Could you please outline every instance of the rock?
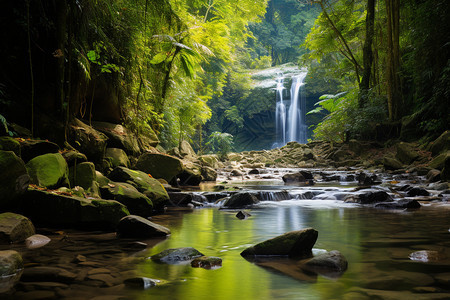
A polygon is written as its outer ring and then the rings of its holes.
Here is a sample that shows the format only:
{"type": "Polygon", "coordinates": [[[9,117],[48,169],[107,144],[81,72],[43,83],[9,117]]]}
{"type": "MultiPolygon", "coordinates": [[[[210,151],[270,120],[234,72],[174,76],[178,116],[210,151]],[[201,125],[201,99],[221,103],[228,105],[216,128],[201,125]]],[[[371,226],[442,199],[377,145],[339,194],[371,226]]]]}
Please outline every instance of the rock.
{"type": "Polygon", "coordinates": [[[87,162],[87,156],[75,150],[69,150],[61,153],[64,158],[66,161],[69,167],[70,168],[75,166],[81,163],[86,162],[87,162]]]}
{"type": "Polygon", "coordinates": [[[434,141],[431,144],[430,150],[431,150],[433,156],[437,155],[440,153],[450,150],[450,131],[448,130],[443,133],[434,141]]]}
{"type": "Polygon", "coordinates": [[[440,180],[441,180],[441,171],[440,171],[436,169],[432,169],[426,174],[427,182],[436,182],[440,180]]]}
{"type": "Polygon", "coordinates": [[[428,191],[423,188],[417,187],[413,187],[413,188],[408,190],[407,195],[408,197],[423,196],[428,196],[431,194],[428,191]]]}
{"type": "Polygon", "coordinates": [[[124,282],[125,286],[132,288],[148,289],[149,288],[156,286],[160,281],[158,280],[145,277],[136,277],[134,278],[130,278],[125,280],[124,282]]]}
{"type": "Polygon", "coordinates": [[[298,173],[292,174],[294,173],[290,173],[288,174],[284,174],[282,178],[284,183],[293,183],[306,182],[306,178],[304,177],[302,173],[298,173]]]}
{"type": "Polygon", "coordinates": [[[236,215],[237,218],[242,220],[245,219],[246,219],[251,216],[251,214],[247,212],[243,211],[239,211],[236,215]]]}
{"type": "Polygon", "coordinates": [[[7,136],[1,136],[0,139],[0,150],[7,151],[13,151],[19,158],[21,155],[21,147],[19,142],[15,139],[11,137],[7,136]]]}
{"type": "Polygon", "coordinates": [[[249,171],[248,174],[251,175],[256,175],[260,174],[259,170],[257,169],[253,169],[249,171]]]}
{"type": "Polygon", "coordinates": [[[203,166],[201,169],[201,174],[203,182],[204,181],[216,181],[217,177],[217,172],[212,168],[207,166],[203,166]]]}
{"type": "Polygon", "coordinates": [[[110,160],[113,168],[120,166],[127,167],[127,169],[130,165],[130,162],[128,157],[124,150],[123,150],[119,148],[106,148],[105,158],[110,160]]]}
{"type": "Polygon", "coordinates": [[[169,197],[166,190],[159,181],[151,177],[147,174],[141,171],[128,169],[123,167],[117,167],[109,174],[109,178],[116,181],[129,183],[135,187],[138,191],[142,193],[146,196],[152,201],[154,210],[162,210],[167,203],[168,203],[169,197]]]}
{"type": "Polygon", "coordinates": [[[135,187],[129,184],[125,183],[116,182],[112,182],[100,188],[101,193],[103,198],[106,199],[115,200],[125,205],[131,214],[138,215],[143,217],[147,217],[151,215],[153,210],[153,204],[151,200],[146,196],[138,191],[135,187]]]}
{"type": "Polygon", "coordinates": [[[169,194],[171,204],[176,207],[182,206],[186,206],[193,201],[193,197],[192,193],[180,192],[171,192],[167,193],[169,194]]]}
{"type": "Polygon", "coordinates": [[[450,158],[450,151],[446,151],[448,152],[442,153],[437,156],[429,163],[429,167],[433,169],[443,170],[446,160],[449,160],[450,158]]]}
{"type": "Polygon", "coordinates": [[[76,196],[69,196],[52,192],[35,189],[30,188],[21,199],[21,206],[25,215],[35,222],[41,225],[52,226],[66,226],[74,228],[105,229],[111,229],[116,227],[120,219],[129,214],[127,208],[122,204],[116,201],[99,199],[88,199],[76,196]]]}
{"type": "Polygon", "coordinates": [[[13,250],[4,250],[0,252],[0,294],[6,293],[11,290],[18,281],[22,273],[23,265],[23,261],[21,255],[17,252],[13,250]]]}
{"type": "Polygon", "coordinates": [[[413,145],[409,143],[401,142],[396,145],[397,150],[396,157],[400,162],[401,162],[408,165],[412,163],[414,161],[420,158],[420,154],[414,149],[414,145],[413,145]]]}
{"type": "Polygon", "coordinates": [[[154,223],[142,217],[134,215],[130,215],[121,219],[117,227],[117,232],[120,237],[141,238],[148,238],[162,236],[170,235],[170,230],[163,226],[154,223]]]}
{"type": "Polygon", "coordinates": [[[245,257],[261,255],[277,255],[288,256],[294,258],[308,258],[312,256],[312,249],[318,237],[318,232],[312,228],[308,228],[301,230],[288,232],[282,235],[265,241],[248,248],[241,252],[241,256],[245,257]]]}
{"type": "Polygon", "coordinates": [[[49,188],[51,189],[69,185],[69,179],[68,177],[69,173],[67,164],[65,160],[61,154],[57,153],[51,153],[38,156],[30,160],[26,165],[27,170],[30,176],[30,182],[39,186],[49,188]]]}
{"type": "Polygon", "coordinates": [[[20,195],[27,190],[29,182],[29,176],[26,169],[24,162],[15,154],[11,151],[4,151],[0,150],[0,211],[4,211],[15,203],[15,198],[20,195]]]}
{"type": "Polygon", "coordinates": [[[103,159],[108,139],[107,136],[84,123],[78,119],[74,119],[69,128],[69,143],[79,151],[85,154],[90,161],[95,162],[99,162],[103,159]]]}
{"type": "Polygon", "coordinates": [[[259,202],[257,198],[252,194],[247,192],[243,192],[245,193],[238,193],[233,195],[228,199],[227,199],[223,205],[226,208],[234,209],[235,208],[241,208],[245,207],[250,206],[259,202]]]}
{"type": "Polygon", "coordinates": [[[371,204],[375,203],[392,201],[393,200],[391,196],[385,192],[383,191],[378,191],[374,192],[369,192],[362,194],[358,195],[359,199],[358,203],[365,204],[371,204]]]}
{"type": "Polygon", "coordinates": [[[136,138],[134,134],[130,132],[127,128],[119,124],[115,124],[104,122],[96,122],[98,121],[92,123],[95,129],[101,132],[108,137],[107,145],[111,148],[116,148],[123,149],[127,154],[132,155],[137,155],[141,152],[136,138]]]}
{"type": "Polygon", "coordinates": [[[450,181],[450,155],[447,155],[444,162],[444,166],[441,173],[441,179],[445,181],[450,181]]]}
{"type": "Polygon", "coordinates": [[[74,281],[77,275],[73,273],[61,268],[56,267],[38,266],[37,267],[25,268],[20,281],[31,282],[51,282],[70,283],[74,281]]]}
{"type": "Polygon", "coordinates": [[[217,268],[222,266],[222,259],[218,257],[205,256],[201,256],[192,260],[191,265],[193,267],[200,267],[206,269],[217,268]]]}
{"type": "Polygon", "coordinates": [[[365,186],[369,186],[374,184],[377,179],[377,177],[375,174],[371,175],[371,176],[367,174],[362,172],[357,175],[358,185],[365,186]]]}
{"type": "Polygon", "coordinates": [[[348,263],[346,259],[340,252],[336,250],[332,250],[332,251],[314,256],[313,258],[309,259],[304,263],[306,267],[314,269],[318,268],[319,269],[325,269],[338,272],[343,272],[347,269],[348,263]]]}
{"type": "Polygon", "coordinates": [[[105,186],[109,183],[111,182],[111,180],[105,176],[100,172],[96,170],[95,172],[96,174],[96,180],[99,184],[100,187],[105,186]]]}
{"type": "Polygon", "coordinates": [[[403,166],[401,162],[400,162],[396,159],[391,157],[385,156],[383,159],[382,164],[383,164],[385,169],[388,170],[397,170],[403,168],[403,166]]]}
{"type": "Polygon", "coordinates": [[[162,262],[170,264],[173,264],[185,261],[190,261],[194,259],[199,257],[204,256],[202,253],[195,249],[190,247],[185,247],[187,248],[175,248],[163,250],[163,251],[157,254],[152,256],[151,259],[158,262],[162,262]]]}
{"type": "Polygon", "coordinates": [[[421,251],[416,251],[410,254],[409,258],[414,261],[427,262],[436,262],[445,259],[445,255],[437,251],[429,250],[419,250],[421,251]]]}
{"type": "Polygon", "coordinates": [[[82,162],[71,168],[70,169],[69,174],[70,182],[72,187],[79,186],[86,190],[92,187],[93,183],[97,180],[96,170],[94,164],[91,162],[82,162]]]}
{"type": "Polygon", "coordinates": [[[18,214],[8,212],[0,214],[0,243],[12,243],[24,241],[27,238],[35,234],[35,229],[31,221],[26,217],[18,214]]]}
{"type": "Polygon", "coordinates": [[[148,174],[150,174],[155,178],[160,178],[164,179],[169,183],[176,175],[180,174],[183,169],[183,166],[181,160],[175,157],[167,155],[162,154],[148,153],[143,153],[139,158],[136,164],[136,168],[148,174]]]}
{"type": "Polygon", "coordinates": [[[311,172],[302,170],[300,170],[299,173],[307,180],[314,179],[314,178],[311,172]]]}
{"type": "Polygon", "coordinates": [[[178,179],[180,185],[191,186],[198,186],[202,180],[201,170],[201,166],[197,164],[190,162],[185,162],[183,168],[183,170],[176,176],[178,179]]]}
{"type": "Polygon", "coordinates": [[[235,177],[239,177],[245,175],[240,171],[235,169],[231,171],[230,175],[235,177]]]}
{"type": "Polygon", "coordinates": [[[395,209],[416,209],[421,207],[421,205],[417,200],[409,199],[401,199],[397,201],[389,202],[379,203],[375,205],[376,208],[395,209]]]}
{"type": "Polygon", "coordinates": [[[198,156],[199,161],[203,164],[202,165],[212,168],[217,168],[219,160],[218,159],[217,155],[201,155],[203,156],[198,156]]]}
{"type": "Polygon", "coordinates": [[[46,154],[53,153],[58,153],[60,147],[56,144],[48,141],[42,140],[32,140],[28,139],[26,140],[20,139],[21,151],[21,157],[25,163],[34,158],[46,154]]]}
{"type": "Polygon", "coordinates": [[[29,237],[25,239],[25,244],[28,249],[35,249],[40,248],[48,244],[51,240],[51,239],[46,236],[39,234],[34,234],[36,235],[29,236],[29,237]]]}

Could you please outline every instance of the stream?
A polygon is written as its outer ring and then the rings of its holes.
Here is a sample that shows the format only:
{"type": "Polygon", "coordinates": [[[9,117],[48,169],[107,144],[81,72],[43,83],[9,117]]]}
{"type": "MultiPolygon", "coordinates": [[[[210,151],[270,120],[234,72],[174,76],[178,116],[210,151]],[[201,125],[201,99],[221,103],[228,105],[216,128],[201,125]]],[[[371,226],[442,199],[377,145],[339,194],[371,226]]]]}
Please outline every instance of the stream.
{"type": "MultiPolygon", "coordinates": [[[[434,195],[420,198],[422,207],[414,210],[401,209],[391,210],[342,202],[342,196],[355,191],[356,182],[317,183],[313,186],[284,186],[280,180],[231,180],[224,185],[229,189],[250,190],[268,195],[281,191],[289,195],[289,199],[281,201],[263,201],[247,211],[252,215],[242,221],[235,216],[238,210],[219,210],[220,202],[207,204],[202,208],[169,208],[165,214],[153,216],[152,221],[170,228],[172,233],[168,238],[144,240],[148,247],[143,250],[137,248],[136,240],[116,238],[115,233],[68,231],[54,231],[42,228],[37,230],[53,240],[47,246],[37,249],[27,249],[22,244],[11,247],[23,254],[25,266],[45,266],[63,269],[75,275],[73,279],[52,278],[45,282],[36,282],[30,275],[22,279],[5,299],[239,299],[450,299],[450,205],[445,199],[438,201],[434,195]],[[320,233],[312,253],[338,250],[348,259],[348,268],[343,274],[302,272],[294,261],[286,259],[263,259],[251,262],[239,255],[245,248],[289,231],[307,228],[314,227],[320,233]],[[222,257],[222,267],[212,269],[194,268],[189,264],[161,264],[148,259],[167,248],[194,247],[205,255],[222,257]],[[145,289],[132,288],[124,285],[124,280],[133,277],[145,277],[161,280],[157,286],[145,289]]],[[[204,185],[203,189],[210,190],[212,185],[204,185]]],[[[383,182],[394,179],[383,178],[383,182]]]]}

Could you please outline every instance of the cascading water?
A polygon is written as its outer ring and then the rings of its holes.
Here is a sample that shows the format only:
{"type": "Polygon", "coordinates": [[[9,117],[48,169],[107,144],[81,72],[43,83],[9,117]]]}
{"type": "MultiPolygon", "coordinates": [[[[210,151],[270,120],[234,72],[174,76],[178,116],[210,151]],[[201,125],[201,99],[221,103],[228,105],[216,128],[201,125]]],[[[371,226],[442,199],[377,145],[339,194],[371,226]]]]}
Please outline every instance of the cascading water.
{"type": "Polygon", "coordinates": [[[292,83],[290,91],[290,103],[288,111],[286,109],[286,105],[283,100],[284,81],[284,77],[280,76],[276,79],[277,83],[276,92],[276,132],[277,140],[274,146],[278,147],[286,144],[287,142],[294,141],[301,143],[307,143],[307,127],[305,123],[305,100],[302,88],[304,84],[303,82],[307,73],[306,71],[302,71],[301,73],[292,77],[292,83]]]}

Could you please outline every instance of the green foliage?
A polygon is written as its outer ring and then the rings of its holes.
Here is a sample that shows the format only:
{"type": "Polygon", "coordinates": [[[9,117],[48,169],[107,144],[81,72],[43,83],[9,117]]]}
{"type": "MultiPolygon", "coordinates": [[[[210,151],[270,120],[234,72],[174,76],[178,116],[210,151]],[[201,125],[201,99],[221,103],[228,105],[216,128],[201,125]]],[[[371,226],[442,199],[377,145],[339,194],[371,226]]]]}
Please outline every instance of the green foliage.
{"type": "Polygon", "coordinates": [[[216,152],[221,159],[225,158],[228,153],[232,150],[233,144],[233,138],[232,134],[215,131],[209,137],[209,139],[205,146],[209,146],[212,152],[216,152]]]}
{"type": "Polygon", "coordinates": [[[253,62],[251,64],[251,69],[263,69],[271,67],[272,63],[272,60],[270,56],[262,56],[258,58],[255,58],[253,62]]]}

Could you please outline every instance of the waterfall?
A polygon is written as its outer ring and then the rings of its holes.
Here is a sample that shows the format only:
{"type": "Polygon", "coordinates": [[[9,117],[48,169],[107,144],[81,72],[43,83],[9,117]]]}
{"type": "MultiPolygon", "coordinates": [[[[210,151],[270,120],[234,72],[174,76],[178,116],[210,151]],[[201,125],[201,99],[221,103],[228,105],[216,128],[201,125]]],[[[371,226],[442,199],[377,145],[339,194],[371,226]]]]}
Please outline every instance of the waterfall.
{"type": "Polygon", "coordinates": [[[279,147],[285,145],[287,142],[294,141],[301,143],[307,143],[307,127],[305,123],[305,98],[303,94],[304,79],[305,79],[307,72],[302,70],[299,74],[292,77],[292,83],[290,91],[290,103],[289,108],[287,111],[285,102],[283,98],[284,82],[284,77],[280,75],[276,79],[277,83],[276,92],[276,110],[275,114],[276,124],[276,132],[277,140],[274,146],[279,147]]]}

